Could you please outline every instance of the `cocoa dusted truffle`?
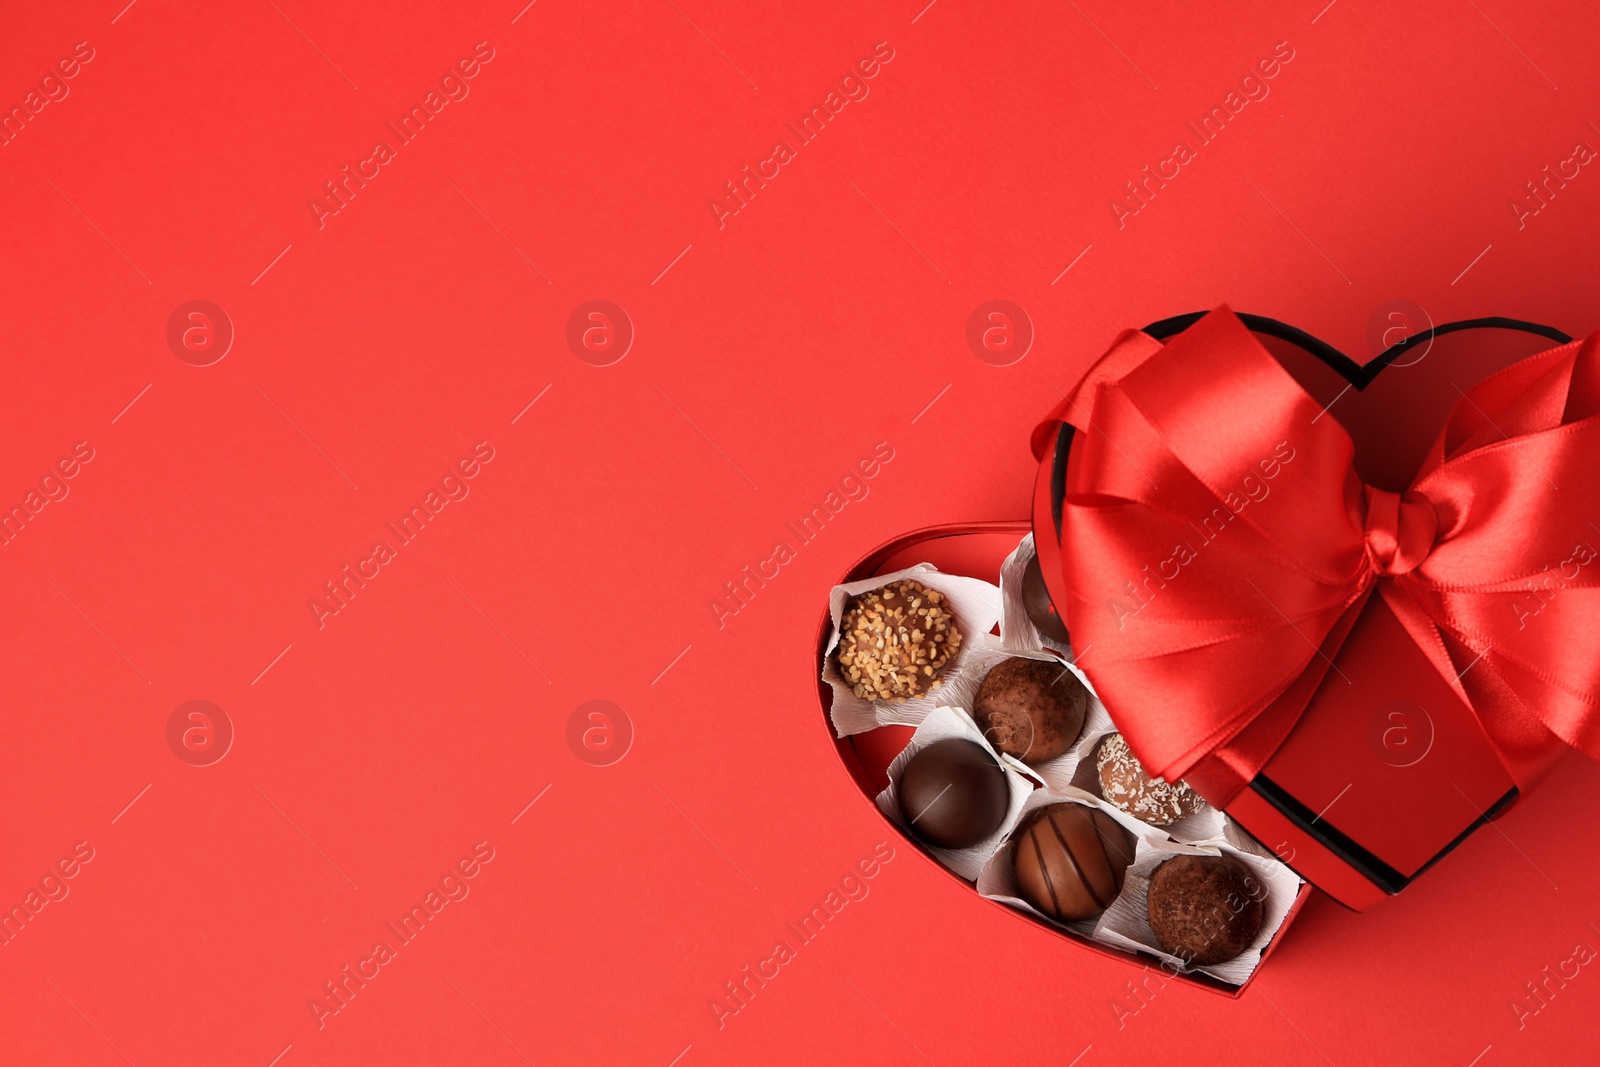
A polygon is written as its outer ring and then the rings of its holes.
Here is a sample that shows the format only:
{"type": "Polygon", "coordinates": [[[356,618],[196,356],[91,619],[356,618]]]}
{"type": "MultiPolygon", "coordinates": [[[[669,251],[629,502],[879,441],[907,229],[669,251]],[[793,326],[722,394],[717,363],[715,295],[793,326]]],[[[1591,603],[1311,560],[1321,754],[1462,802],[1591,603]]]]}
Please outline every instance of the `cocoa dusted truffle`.
{"type": "Polygon", "coordinates": [[[1112,733],[1102,742],[1097,755],[1097,766],[1103,799],[1150,825],[1165,827],[1204,808],[1205,804],[1200,795],[1182,781],[1170,783],[1150,778],[1120,733],[1112,733]]]}
{"type": "Polygon", "coordinates": [[[939,684],[941,671],[960,648],[962,637],[946,596],[905,578],[851,599],[843,615],[837,655],[840,672],[859,698],[899,703],[923,695],[939,684]]]}
{"type": "Polygon", "coordinates": [[[1061,645],[1067,645],[1070,640],[1064,621],[1052,602],[1042,575],[1041,566],[1038,557],[1034,555],[1025,566],[1021,583],[1021,593],[1025,612],[1041,635],[1061,645]]]}
{"type": "Polygon", "coordinates": [[[1081,804],[1061,803],[1035,810],[1016,836],[1013,862],[1020,896],[1054,920],[1072,921],[1090,919],[1108,907],[1122,889],[1126,870],[1136,854],[1133,837],[1107,812],[1081,804]]]}
{"type": "Polygon", "coordinates": [[[1242,861],[1230,856],[1184,855],[1163,862],[1150,876],[1147,901],[1149,923],[1158,943],[1165,951],[1193,965],[1211,965],[1235,958],[1253,943],[1264,921],[1265,887],[1242,861]]]}
{"type": "Polygon", "coordinates": [[[1013,657],[996,664],[983,680],[973,701],[973,716],[984,736],[997,750],[1027,762],[1041,762],[1061,756],[1074,744],[1083,728],[1087,707],[1088,691],[1070,670],[1057,662],[1013,657]]]}
{"type": "Polygon", "coordinates": [[[915,836],[934,846],[950,849],[969,848],[996,833],[1004,821],[1010,798],[1009,782],[997,761],[979,744],[962,738],[950,738],[927,745],[912,756],[901,774],[896,791],[900,809],[915,836]]]}

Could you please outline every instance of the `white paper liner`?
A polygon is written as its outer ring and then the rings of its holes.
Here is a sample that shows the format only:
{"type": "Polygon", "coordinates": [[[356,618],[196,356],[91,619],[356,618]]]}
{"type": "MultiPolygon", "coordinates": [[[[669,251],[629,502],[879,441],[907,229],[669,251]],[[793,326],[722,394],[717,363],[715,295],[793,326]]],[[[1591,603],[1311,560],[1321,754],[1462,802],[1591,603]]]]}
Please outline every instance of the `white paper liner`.
{"type": "MultiPolygon", "coordinates": [[[[1022,898],[1016,882],[1013,858],[1017,842],[1009,839],[991,855],[977,879],[976,887],[982,896],[1014,907],[1059,928],[1068,930],[1087,940],[1097,940],[1096,931],[1100,923],[1100,917],[1074,922],[1064,922],[1047,916],[1022,898]]],[[[1165,838],[1165,834],[1126,815],[1097,797],[1082,790],[1068,786],[1060,790],[1048,789],[1037,790],[1027,798],[1016,820],[1018,824],[1036,809],[1058,803],[1074,802],[1106,811],[1135,837],[1135,862],[1142,853],[1146,839],[1165,838]]]]}
{"type": "Polygon", "coordinates": [[[980,894],[1023,911],[1075,936],[1157,959],[1172,974],[1202,973],[1236,986],[1248,980],[1297,897],[1304,880],[1210,804],[1167,827],[1151,827],[1102,798],[1095,757],[1102,740],[1117,729],[1087,676],[1076,665],[1073,649],[1044,639],[1027,615],[1021,595],[1022,572],[1035,549],[1031,532],[1003,562],[998,588],[979,579],[944,574],[927,564],[834,588],[830,600],[833,633],[828,644],[823,676],[834,688],[833,722],[840,737],[891,724],[918,726],[912,740],[888,767],[889,785],[876,799],[879,809],[910,839],[915,841],[899,809],[895,786],[906,763],[921,747],[953,736],[979,743],[1000,761],[1012,789],[1011,804],[999,832],[973,848],[955,851],[922,846],[945,866],[975,885],[980,894]],[[963,636],[962,647],[944,672],[942,684],[920,698],[899,704],[861,701],[839,674],[833,655],[847,598],[909,577],[946,595],[963,636]],[[1106,811],[1134,836],[1136,852],[1119,897],[1096,919],[1066,924],[1047,917],[1018,896],[1012,859],[1014,829],[1037,807],[1073,801],[1106,811]],[[1148,877],[1161,862],[1180,854],[1231,854],[1250,867],[1267,890],[1262,927],[1251,947],[1234,959],[1213,966],[1192,967],[1161,950],[1147,924],[1148,877]],[[967,712],[985,675],[1001,660],[1014,656],[1060,662],[1083,682],[1090,694],[1084,728],[1075,744],[1062,757],[1031,766],[995,751],[967,712]]]}
{"type": "Polygon", "coordinates": [[[897,792],[898,781],[906,765],[914,754],[931,743],[952,738],[962,738],[978,744],[999,761],[1010,789],[1010,798],[1005,818],[995,833],[977,845],[959,851],[920,844],[943,865],[971,883],[975,880],[992,854],[1004,843],[1015,826],[1027,799],[1034,791],[1034,785],[1006,761],[1001,759],[984,738],[967,712],[959,708],[933,708],[922,722],[908,745],[891,763],[888,769],[889,784],[876,798],[877,808],[911,840],[916,840],[900,809],[897,792]]]}
{"type": "Polygon", "coordinates": [[[1221,837],[1222,842],[1241,852],[1246,852],[1274,862],[1280,862],[1279,856],[1268,847],[1245,831],[1232,820],[1224,817],[1224,827],[1221,837]]]}
{"type": "Polygon", "coordinates": [[[1058,642],[1042,634],[1035,625],[1027,612],[1023,589],[1023,576],[1029,562],[1035,555],[1034,538],[1031,532],[1024,536],[1019,545],[1003,562],[1000,572],[1000,586],[1002,598],[1002,613],[1000,621],[1001,643],[1004,648],[1016,650],[1047,649],[1071,657],[1071,645],[1058,642]]]}
{"type": "Polygon", "coordinates": [[[939,703],[971,710],[978,690],[989,671],[1005,659],[1016,658],[1034,659],[1053,663],[1072,673],[1085,687],[1089,694],[1084,724],[1078,738],[1066,753],[1052,760],[1026,764],[1010,756],[1001,756],[1015,768],[1034,777],[1049,787],[1059,789],[1073,785],[1080,763],[1092,754],[1097,740],[1114,729],[1103,705],[1083,672],[1050,649],[1005,647],[1002,641],[990,635],[974,647],[960,677],[946,684],[939,703]]]}
{"type": "Polygon", "coordinates": [[[1300,889],[1301,880],[1283,864],[1224,844],[1197,845],[1171,840],[1163,830],[1145,824],[1103,800],[1078,788],[1068,787],[1062,791],[1040,789],[1027,798],[1016,820],[1018,824],[1035,809],[1057,803],[1074,802],[1105,811],[1135,837],[1135,858],[1127,871],[1122,892],[1098,918],[1076,922],[1061,922],[1048,917],[1019,896],[1013,864],[1015,842],[1009,839],[992,854],[977,878],[976,887],[982,896],[1007,904],[1077,936],[1137,954],[1142,953],[1155,957],[1170,974],[1202,973],[1232,985],[1242,985],[1259,964],[1262,952],[1281,926],[1300,889]],[[1160,949],[1147,918],[1148,877],[1161,862],[1181,854],[1232,855],[1250,867],[1266,890],[1262,927],[1251,945],[1236,958],[1214,965],[1194,967],[1160,949]]]}
{"type": "MultiPolygon", "coordinates": [[[[1168,826],[1158,828],[1180,841],[1191,843],[1234,843],[1225,835],[1229,822],[1225,815],[1207,803],[1203,803],[1199,810],[1176,821],[1168,826]]],[[[1086,749],[1070,783],[1103,799],[1097,761],[1098,749],[1104,739],[1117,731],[1108,714],[1104,718],[1106,728],[1098,737],[1080,739],[1087,742],[1086,749]]]]}
{"type": "Polygon", "coordinates": [[[1176,841],[1147,849],[1141,848],[1134,865],[1128,869],[1122,892],[1102,916],[1096,939],[1128,950],[1148,952],[1162,961],[1164,969],[1173,974],[1202,973],[1236,986],[1244,984],[1260,963],[1261,955],[1280,928],[1299,891],[1302,880],[1281,862],[1240,850],[1228,845],[1187,845],[1176,841]],[[1212,965],[1194,967],[1161,950],[1148,924],[1147,901],[1149,877],[1160,863],[1179,854],[1231,855],[1250,868],[1265,889],[1263,924],[1249,947],[1236,958],[1212,965]]]}
{"type": "Polygon", "coordinates": [[[941,698],[941,691],[960,678],[973,649],[992,632],[1002,613],[999,587],[980,579],[942,573],[928,564],[917,564],[911,568],[834,587],[830,595],[831,634],[824,655],[822,677],[833,689],[831,718],[838,737],[848,736],[890,724],[919,726],[933,709],[951,703],[941,698]],[[962,637],[961,646],[942,670],[940,683],[924,695],[898,703],[862,700],[842,677],[834,654],[840,639],[840,627],[845,607],[850,598],[904,579],[911,579],[945,596],[962,637]]]}

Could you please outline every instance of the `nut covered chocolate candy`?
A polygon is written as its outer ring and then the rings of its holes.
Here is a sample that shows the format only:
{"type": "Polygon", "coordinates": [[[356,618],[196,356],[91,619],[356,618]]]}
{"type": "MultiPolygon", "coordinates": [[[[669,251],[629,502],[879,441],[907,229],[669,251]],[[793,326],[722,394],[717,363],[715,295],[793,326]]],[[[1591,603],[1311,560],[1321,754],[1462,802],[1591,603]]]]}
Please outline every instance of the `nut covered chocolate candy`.
{"type": "Polygon", "coordinates": [[[1090,919],[1105,910],[1122,889],[1126,870],[1135,857],[1135,839],[1110,815],[1099,809],[1076,803],[1059,803],[1036,810],[1016,835],[1013,861],[1019,894],[1037,909],[1055,920],[1070,921],[1090,919]]]}
{"type": "Polygon", "coordinates": [[[1163,862],[1150,876],[1147,901],[1149,923],[1158,943],[1165,951],[1194,965],[1216,964],[1235,958],[1253,943],[1264,921],[1265,886],[1243,862],[1231,856],[1183,855],[1163,862]]]}
{"type": "Polygon", "coordinates": [[[916,837],[939,848],[958,849],[972,847],[994,834],[1004,822],[1010,799],[1010,785],[998,762],[979,744],[962,738],[950,738],[929,744],[914,754],[904,767],[896,791],[900,810],[916,837]]]}
{"type": "Polygon", "coordinates": [[[973,717],[986,738],[997,750],[1026,762],[1041,762],[1061,756],[1071,747],[1082,731],[1087,709],[1088,692],[1076,676],[1058,662],[1014,657],[995,664],[981,684],[973,701],[973,717]]]}
{"type": "Polygon", "coordinates": [[[897,703],[923,695],[939,684],[941,671],[960,648],[962,637],[947,599],[940,593],[907,578],[852,598],[842,616],[837,658],[841,674],[859,698],[897,703]]]}

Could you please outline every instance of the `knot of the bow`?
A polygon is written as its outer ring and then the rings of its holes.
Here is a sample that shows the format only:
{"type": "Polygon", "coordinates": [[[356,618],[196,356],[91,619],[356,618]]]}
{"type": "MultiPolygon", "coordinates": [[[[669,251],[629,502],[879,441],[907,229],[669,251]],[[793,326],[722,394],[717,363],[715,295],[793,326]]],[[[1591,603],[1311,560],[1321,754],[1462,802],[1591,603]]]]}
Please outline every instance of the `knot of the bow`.
{"type": "Polygon", "coordinates": [[[1365,490],[1367,505],[1364,534],[1367,559],[1378,576],[1394,577],[1409,573],[1424,561],[1433,548],[1438,528],[1438,520],[1434,507],[1427,497],[1415,491],[1401,494],[1366,485],[1365,490]]]}

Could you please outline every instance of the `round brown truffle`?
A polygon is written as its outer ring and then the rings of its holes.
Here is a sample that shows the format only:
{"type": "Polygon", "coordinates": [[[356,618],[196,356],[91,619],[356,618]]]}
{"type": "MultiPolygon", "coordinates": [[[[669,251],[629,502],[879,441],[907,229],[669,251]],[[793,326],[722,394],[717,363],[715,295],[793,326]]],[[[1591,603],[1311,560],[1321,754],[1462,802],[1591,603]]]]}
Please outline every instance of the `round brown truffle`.
{"type": "Polygon", "coordinates": [[[1103,798],[1147,824],[1165,827],[1204,808],[1205,804],[1200,795],[1182,781],[1170,783],[1150,778],[1120,733],[1112,733],[1102,742],[1097,755],[1097,766],[1103,798]]]}
{"type": "Polygon", "coordinates": [[[1072,921],[1093,918],[1110,905],[1123,886],[1126,869],[1133,860],[1135,851],[1134,838],[1111,816],[1102,810],[1075,803],[1060,803],[1036,810],[1016,836],[1013,862],[1020,895],[1040,911],[1054,919],[1072,921]]]}
{"type": "Polygon", "coordinates": [[[1061,645],[1067,645],[1070,640],[1064,621],[1054,606],[1043,578],[1039,558],[1035,556],[1025,565],[1021,585],[1021,591],[1025,612],[1041,635],[1061,645]]]}
{"type": "Polygon", "coordinates": [[[860,699],[899,702],[925,694],[939,683],[941,671],[960,648],[962,637],[946,597],[912,580],[903,579],[851,599],[843,615],[837,657],[841,673],[860,699]]]}
{"type": "Polygon", "coordinates": [[[915,753],[905,766],[896,789],[900,810],[915,836],[934,846],[950,849],[969,848],[994,834],[1004,822],[1011,794],[1005,773],[995,759],[977,743],[961,738],[950,738],[932,743],[915,753]]]}
{"type": "Polygon", "coordinates": [[[1147,903],[1149,923],[1158,943],[1165,951],[1193,965],[1210,965],[1233,959],[1249,947],[1259,933],[1264,917],[1265,886],[1244,863],[1231,856],[1182,855],[1161,863],[1149,880],[1147,903]]]}
{"type": "Polygon", "coordinates": [[[1047,761],[1065,753],[1078,738],[1085,719],[1088,695],[1086,688],[1067,668],[1056,662],[1013,657],[996,664],[983,680],[973,701],[973,716],[984,736],[997,750],[1027,762],[1047,761]]]}

